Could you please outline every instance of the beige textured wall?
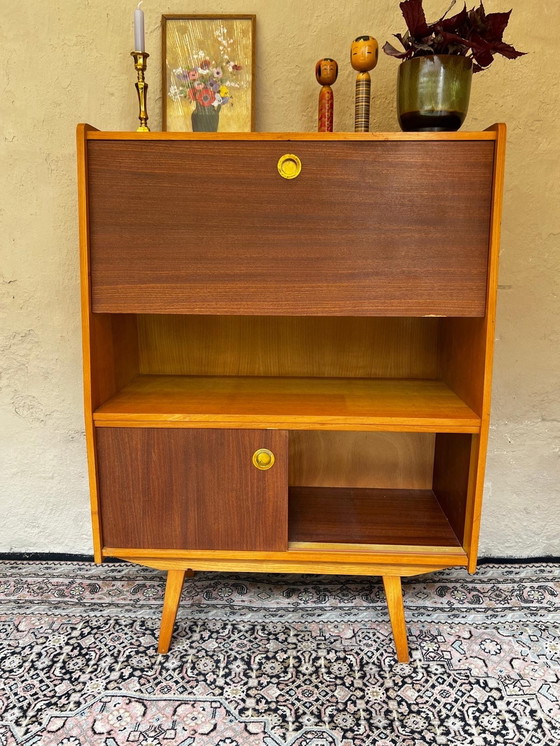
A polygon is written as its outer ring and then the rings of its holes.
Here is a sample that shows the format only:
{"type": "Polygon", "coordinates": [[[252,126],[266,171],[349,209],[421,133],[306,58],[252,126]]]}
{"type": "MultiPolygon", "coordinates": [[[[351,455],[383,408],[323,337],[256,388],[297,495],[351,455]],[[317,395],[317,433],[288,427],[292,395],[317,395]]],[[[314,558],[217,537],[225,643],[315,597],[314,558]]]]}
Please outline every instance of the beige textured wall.
{"type": "MultiPolygon", "coordinates": [[[[87,121],[101,129],[135,129],[137,113],[131,57],[133,0],[127,3],[110,0],[0,0],[0,252],[0,551],[91,552],[82,411],[74,130],[76,122],[87,121]]],[[[560,406],[558,282],[560,275],[560,90],[558,78],[560,7],[557,3],[516,1],[506,39],[531,55],[515,61],[499,60],[487,71],[475,76],[467,129],[481,129],[498,120],[509,124],[493,411],[481,548],[483,555],[530,556],[559,553],[560,474],[559,463],[560,406]]],[[[353,73],[347,63],[350,40],[361,33],[371,33],[382,42],[403,27],[397,0],[311,1],[303,0],[194,3],[145,0],[149,70],[149,108],[152,130],[160,127],[160,13],[249,12],[257,13],[257,130],[314,130],[318,87],[314,79],[314,64],[321,56],[334,56],[342,71],[336,84],[335,129],[351,129],[353,73]]],[[[394,103],[397,62],[383,55],[373,75],[373,130],[396,130],[394,103]]],[[[448,0],[425,0],[430,18],[442,12],[448,0]]],[[[509,9],[509,2],[486,0],[487,11],[509,9]]],[[[453,164],[442,164],[442,180],[453,164]]]]}

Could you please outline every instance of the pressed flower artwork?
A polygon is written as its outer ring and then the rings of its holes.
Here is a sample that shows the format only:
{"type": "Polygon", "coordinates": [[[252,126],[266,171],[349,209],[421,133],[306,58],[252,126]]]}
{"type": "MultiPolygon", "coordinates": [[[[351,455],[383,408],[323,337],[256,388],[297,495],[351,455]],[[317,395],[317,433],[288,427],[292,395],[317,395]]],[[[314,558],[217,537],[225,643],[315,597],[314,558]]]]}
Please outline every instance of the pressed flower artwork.
{"type": "Polygon", "coordinates": [[[162,19],[163,41],[163,131],[204,131],[233,132],[251,131],[253,127],[253,63],[255,16],[188,16],[164,15],[162,19]]]}

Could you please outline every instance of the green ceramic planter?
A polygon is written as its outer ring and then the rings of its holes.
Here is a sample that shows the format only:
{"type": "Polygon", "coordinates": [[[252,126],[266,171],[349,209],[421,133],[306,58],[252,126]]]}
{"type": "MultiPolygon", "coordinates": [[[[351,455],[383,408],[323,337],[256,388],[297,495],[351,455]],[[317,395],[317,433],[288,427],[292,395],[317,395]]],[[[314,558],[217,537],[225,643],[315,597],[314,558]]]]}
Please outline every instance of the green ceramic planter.
{"type": "Polygon", "coordinates": [[[467,114],[472,78],[472,61],[460,55],[433,55],[413,58],[401,63],[398,72],[397,99],[397,109],[400,126],[403,131],[455,131],[459,129],[467,114]]]}

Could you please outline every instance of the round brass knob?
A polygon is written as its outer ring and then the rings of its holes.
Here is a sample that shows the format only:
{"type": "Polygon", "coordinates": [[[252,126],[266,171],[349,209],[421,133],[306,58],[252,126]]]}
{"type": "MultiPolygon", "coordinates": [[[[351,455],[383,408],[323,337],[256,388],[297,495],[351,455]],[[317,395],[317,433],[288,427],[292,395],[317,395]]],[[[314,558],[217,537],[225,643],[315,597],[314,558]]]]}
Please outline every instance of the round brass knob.
{"type": "Polygon", "coordinates": [[[260,470],[265,470],[269,469],[274,465],[275,461],[275,456],[270,450],[262,448],[255,451],[252,457],[252,462],[255,467],[260,470]]]}
{"type": "Polygon", "coordinates": [[[277,165],[278,171],[281,176],[286,179],[292,179],[297,177],[300,173],[302,169],[302,164],[300,159],[295,154],[286,154],[281,156],[277,165]]]}

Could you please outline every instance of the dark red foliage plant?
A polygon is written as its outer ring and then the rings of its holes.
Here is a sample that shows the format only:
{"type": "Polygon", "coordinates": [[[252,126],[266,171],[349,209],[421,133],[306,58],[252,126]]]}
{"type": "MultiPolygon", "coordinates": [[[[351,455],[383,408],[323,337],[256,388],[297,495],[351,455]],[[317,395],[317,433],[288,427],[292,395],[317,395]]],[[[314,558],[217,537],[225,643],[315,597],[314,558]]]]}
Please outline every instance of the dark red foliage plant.
{"type": "Polygon", "coordinates": [[[496,53],[510,59],[525,55],[503,41],[503,33],[509,21],[511,11],[487,14],[481,2],[479,7],[467,11],[466,4],[461,11],[454,16],[446,17],[457,1],[453,0],[449,8],[440,19],[433,23],[427,23],[423,7],[423,0],[404,0],[400,6],[408,30],[404,35],[394,34],[405,50],[401,52],[387,41],[383,47],[385,53],[403,60],[425,55],[446,54],[465,56],[473,60],[473,71],[477,72],[487,68],[492,62],[496,53]]]}

